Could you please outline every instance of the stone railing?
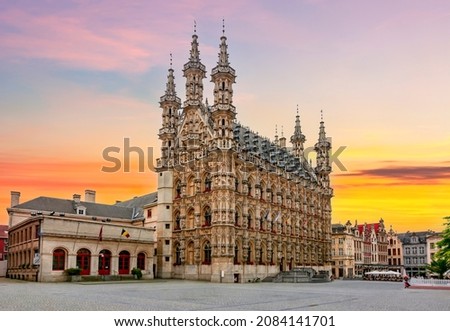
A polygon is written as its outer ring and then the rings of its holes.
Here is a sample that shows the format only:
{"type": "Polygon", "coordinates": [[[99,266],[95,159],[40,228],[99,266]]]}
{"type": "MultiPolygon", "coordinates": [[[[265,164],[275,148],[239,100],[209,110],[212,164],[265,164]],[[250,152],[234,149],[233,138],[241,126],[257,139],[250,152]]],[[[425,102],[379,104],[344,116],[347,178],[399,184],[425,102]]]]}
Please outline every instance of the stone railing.
{"type": "Polygon", "coordinates": [[[449,286],[450,288],[450,280],[444,279],[426,279],[416,278],[412,278],[410,279],[410,283],[411,285],[430,286],[449,286]]]}

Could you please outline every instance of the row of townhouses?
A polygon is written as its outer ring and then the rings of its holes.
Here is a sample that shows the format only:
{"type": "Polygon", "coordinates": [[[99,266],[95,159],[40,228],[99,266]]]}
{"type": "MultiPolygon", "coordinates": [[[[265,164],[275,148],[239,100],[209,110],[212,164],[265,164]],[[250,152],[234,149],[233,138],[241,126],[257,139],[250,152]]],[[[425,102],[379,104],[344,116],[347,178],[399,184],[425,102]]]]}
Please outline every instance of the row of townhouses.
{"type": "Polygon", "coordinates": [[[359,224],[355,222],[348,221],[344,224],[332,224],[332,236],[333,276],[339,278],[354,278],[363,277],[366,272],[388,270],[411,276],[424,276],[428,274],[426,267],[431,261],[438,250],[436,243],[442,239],[441,235],[431,230],[414,232],[396,233],[391,226],[387,232],[383,218],[376,223],[369,223],[359,224]]]}

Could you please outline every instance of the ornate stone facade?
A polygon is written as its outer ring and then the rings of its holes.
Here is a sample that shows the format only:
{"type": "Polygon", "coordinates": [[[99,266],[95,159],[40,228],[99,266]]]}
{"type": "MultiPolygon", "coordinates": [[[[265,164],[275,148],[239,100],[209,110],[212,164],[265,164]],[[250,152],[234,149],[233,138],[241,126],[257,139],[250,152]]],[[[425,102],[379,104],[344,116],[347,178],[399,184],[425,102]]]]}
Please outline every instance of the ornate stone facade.
{"type": "Polygon", "coordinates": [[[219,59],[211,74],[211,81],[214,85],[212,106],[203,97],[203,80],[206,76],[206,70],[200,59],[198,36],[193,33],[189,61],[184,65],[183,72],[186,82],[186,100],[182,103],[175,91],[174,70],[170,67],[165,93],[160,100],[162,111],[162,126],[159,132],[161,143],[161,157],[157,162],[158,179],[157,230],[157,276],[164,278],[201,279],[217,282],[245,282],[252,279],[275,275],[281,270],[288,270],[298,267],[312,267],[318,270],[331,271],[331,198],[333,194],[329,178],[331,171],[329,155],[332,144],[327,140],[323,119],[320,123],[319,138],[314,148],[317,154],[316,167],[311,166],[304,154],[305,136],[301,133],[300,118],[297,114],[291,139],[292,147],[288,148],[284,137],[270,141],[237,122],[236,111],[233,101],[233,86],[237,75],[228,60],[227,39],[224,35],[220,38],[219,59]]]}

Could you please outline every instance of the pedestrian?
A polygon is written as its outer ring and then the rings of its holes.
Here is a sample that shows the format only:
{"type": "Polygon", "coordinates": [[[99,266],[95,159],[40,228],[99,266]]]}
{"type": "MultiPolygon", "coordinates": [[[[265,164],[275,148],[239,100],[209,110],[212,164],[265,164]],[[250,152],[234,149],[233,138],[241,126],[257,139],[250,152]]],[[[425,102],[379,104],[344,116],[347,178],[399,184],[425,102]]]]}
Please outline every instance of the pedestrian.
{"type": "Polygon", "coordinates": [[[409,282],[409,278],[406,274],[404,277],[404,288],[409,288],[411,286],[409,282]]]}

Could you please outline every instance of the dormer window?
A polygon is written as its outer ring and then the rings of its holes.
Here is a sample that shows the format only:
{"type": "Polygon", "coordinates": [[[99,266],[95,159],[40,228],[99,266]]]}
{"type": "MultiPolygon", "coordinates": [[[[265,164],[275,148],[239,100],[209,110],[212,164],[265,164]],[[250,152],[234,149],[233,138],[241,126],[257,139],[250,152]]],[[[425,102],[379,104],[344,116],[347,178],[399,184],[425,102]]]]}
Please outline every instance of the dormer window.
{"type": "Polygon", "coordinates": [[[79,215],[86,215],[86,207],[82,206],[78,206],[77,209],[76,213],[79,215]]]}

